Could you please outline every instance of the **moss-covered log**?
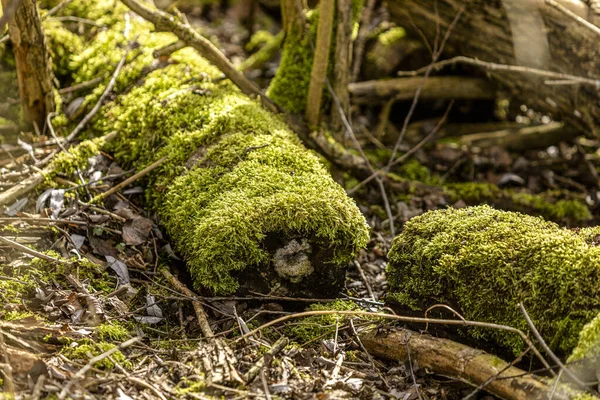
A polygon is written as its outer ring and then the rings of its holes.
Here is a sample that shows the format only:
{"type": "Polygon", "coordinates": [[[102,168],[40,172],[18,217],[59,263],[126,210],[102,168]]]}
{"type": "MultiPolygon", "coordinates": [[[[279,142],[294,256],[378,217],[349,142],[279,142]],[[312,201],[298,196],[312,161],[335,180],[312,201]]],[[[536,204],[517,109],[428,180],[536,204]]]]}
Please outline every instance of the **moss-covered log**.
{"type": "MultiPolygon", "coordinates": [[[[332,295],[343,286],[345,266],[368,241],[367,225],[355,204],[332,179],[316,155],[305,149],[295,135],[279,117],[263,109],[258,102],[244,95],[213,66],[188,47],[173,53],[169,64],[156,69],[153,51],[177,40],[171,33],[151,33],[151,25],[132,17],[130,38],[137,36],[138,47],[131,53],[115,87],[124,93],[102,108],[94,123],[96,132],[118,131],[118,135],[109,148],[123,167],[142,168],[163,157],[168,160],[147,176],[147,199],[158,214],[176,248],[185,258],[196,287],[224,294],[246,289],[292,295],[332,295]]],[[[122,8],[118,7],[108,29],[95,35],[81,54],[73,58],[73,82],[83,82],[101,74],[107,65],[114,66],[123,54],[125,25],[122,8]]],[[[103,88],[99,88],[85,101],[91,105],[103,88]]],[[[72,10],[77,1],[67,7],[72,10]]]]}
{"type": "MultiPolygon", "coordinates": [[[[434,304],[444,303],[456,308],[467,319],[510,325],[527,332],[528,326],[517,306],[523,303],[535,325],[551,347],[560,354],[567,354],[576,346],[581,328],[600,313],[600,249],[597,245],[600,234],[600,227],[569,230],[539,218],[518,213],[499,211],[487,206],[479,206],[430,212],[408,221],[402,234],[394,240],[389,256],[388,278],[391,292],[387,300],[421,311],[434,304]]],[[[520,339],[496,330],[469,327],[468,332],[476,338],[491,340],[517,353],[524,347],[520,339]]]]}

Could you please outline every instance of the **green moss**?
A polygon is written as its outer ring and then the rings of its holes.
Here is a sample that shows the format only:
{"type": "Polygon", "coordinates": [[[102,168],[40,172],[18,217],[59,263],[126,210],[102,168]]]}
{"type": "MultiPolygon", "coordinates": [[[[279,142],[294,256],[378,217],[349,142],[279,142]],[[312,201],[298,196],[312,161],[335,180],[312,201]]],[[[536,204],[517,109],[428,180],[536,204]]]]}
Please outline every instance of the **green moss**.
{"type": "Polygon", "coordinates": [[[439,178],[431,173],[429,169],[418,161],[413,158],[405,163],[399,168],[398,173],[401,177],[408,180],[417,181],[430,185],[435,185],[439,183],[439,178]]]}
{"type": "Polygon", "coordinates": [[[73,147],[66,152],[59,153],[53,160],[51,164],[51,168],[53,171],[63,173],[68,175],[73,174],[78,170],[87,168],[89,158],[100,153],[100,147],[104,144],[104,140],[101,137],[96,139],[83,141],[78,145],[73,147]]]}
{"type": "MultiPolygon", "coordinates": [[[[271,233],[285,236],[302,235],[330,252],[321,267],[340,271],[368,241],[368,228],[356,205],[332,179],[315,154],[305,149],[297,138],[281,120],[244,95],[228,81],[219,80],[221,73],[190,48],[172,54],[173,64],[144,76],[144,80],[101,110],[93,123],[94,130],[101,134],[116,130],[119,136],[107,146],[125,169],[134,166],[140,169],[164,156],[168,160],[146,177],[148,201],[158,212],[177,249],[185,258],[192,274],[196,288],[208,288],[217,293],[231,293],[240,286],[233,275],[247,267],[267,264],[271,259],[263,240],[271,233]]],[[[105,49],[118,47],[118,22],[113,31],[100,33],[73,65],[78,82],[99,75],[99,69],[116,62],[120,56],[113,56],[105,49]]],[[[148,64],[154,48],[174,39],[166,34],[151,33],[147,23],[131,20],[132,30],[139,34],[138,40],[142,45],[123,72],[131,76],[124,81],[133,81],[148,64]]],[[[73,170],[72,159],[81,161],[94,151],[81,150],[86,154],[73,156],[58,165],[61,170],[73,170]]]]}
{"type": "Polygon", "coordinates": [[[444,188],[445,192],[453,202],[462,200],[470,205],[485,203],[496,206],[509,207],[516,210],[524,210],[532,213],[536,213],[547,219],[557,221],[583,222],[592,218],[590,210],[582,201],[576,200],[558,200],[555,198],[556,194],[552,192],[546,192],[538,194],[532,194],[514,191],[509,189],[505,190],[501,190],[495,185],[489,183],[470,182],[460,183],[447,184],[444,188]]]}
{"type": "MultiPolygon", "coordinates": [[[[116,347],[113,343],[101,342],[96,343],[90,340],[83,340],[76,346],[70,346],[63,349],[64,356],[72,360],[77,360],[83,362],[87,362],[92,358],[104,353],[116,347]]],[[[132,364],[119,349],[110,357],[125,368],[130,369],[132,364]]],[[[114,368],[115,364],[108,358],[105,358],[93,364],[95,368],[109,370],[114,368]]]]}
{"type": "MultiPolygon", "coordinates": [[[[283,31],[274,36],[271,36],[267,42],[257,51],[251,55],[251,56],[239,65],[238,69],[242,71],[249,69],[255,69],[259,68],[266,63],[271,60],[278,49],[280,48],[285,36],[283,31]]],[[[252,40],[247,47],[251,45],[255,46],[252,40]]]]}
{"type": "MultiPolygon", "coordinates": [[[[307,317],[296,323],[291,323],[287,325],[285,329],[286,333],[296,340],[301,343],[305,343],[320,337],[326,340],[327,336],[333,337],[337,323],[340,328],[349,317],[346,315],[338,315],[333,313],[325,315],[318,315],[307,317]]],[[[310,305],[306,311],[351,311],[360,310],[360,307],[351,301],[343,300],[337,300],[331,303],[319,303],[310,305]]]]}
{"type": "Polygon", "coordinates": [[[485,202],[499,197],[502,191],[495,185],[487,183],[471,182],[465,182],[463,183],[459,183],[449,184],[445,186],[445,191],[453,202],[460,200],[462,200],[469,204],[485,202]]]}
{"type": "Polygon", "coordinates": [[[48,40],[47,44],[52,60],[54,74],[59,78],[64,77],[69,75],[71,71],[70,64],[72,57],[79,54],[83,49],[83,41],[81,37],[65,28],[61,22],[51,18],[48,18],[43,21],[43,26],[44,32],[48,40]]]}
{"type": "Polygon", "coordinates": [[[253,34],[248,42],[245,47],[246,51],[250,52],[255,50],[266,43],[267,43],[273,39],[274,35],[268,31],[264,30],[258,30],[253,34]]]}
{"type": "MultiPolygon", "coordinates": [[[[527,325],[517,306],[522,302],[543,336],[559,353],[566,354],[576,346],[579,330],[600,312],[600,289],[596,284],[600,274],[600,248],[592,244],[591,238],[600,234],[600,227],[571,231],[543,219],[518,213],[498,211],[488,206],[479,206],[430,212],[410,220],[402,234],[395,239],[389,254],[388,278],[390,285],[390,300],[417,310],[423,310],[432,304],[445,303],[457,308],[466,319],[510,325],[527,331],[527,325]]],[[[518,336],[495,330],[476,328],[468,330],[474,337],[492,340],[518,353],[524,345],[518,336]]]]}
{"type": "Polygon", "coordinates": [[[105,323],[96,328],[95,333],[98,338],[103,341],[109,340],[112,341],[125,341],[131,337],[129,329],[128,329],[118,322],[108,322],[110,323],[105,323]]]}
{"type": "Polygon", "coordinates": [[[380,34],[377,39],[379,43],[385,46],[390,46],[392,45],[406,36],[406,33],[404,29],[400,27],[394,27],[380,34]]]}
{"type": "MultiPolygon", "coordinates": [[[[314,29],[311,29],[311,34],[306,34],[303,32],[292,32],[288,33],[283,45],[281,63],[266,93],[268,97],[286,111],[292,113],[301,113],[305,110],[314,54],[311,45],[311,41],[314,41],[314,29]]],[[[316,27],[316,21],[310,25],[316,27]]]]}
{"type": "Polygon", "coordinates": [[[7,312],[2,315],[2,319],[3,319],[7,321],[14,320],[18,320],[27,318],[32,317],[36,315],[31,312],[25,311],[26,312],[18,311],[10,311],[8,312],[7,312]]]}
{"type": "Polygon", "coordinates": [[[568,360],[569,363],[589,358],[597,358],[600,353],[600,314],[585,325],[579,334],[579,339],[577,345],[573,350],[568,360]]]}

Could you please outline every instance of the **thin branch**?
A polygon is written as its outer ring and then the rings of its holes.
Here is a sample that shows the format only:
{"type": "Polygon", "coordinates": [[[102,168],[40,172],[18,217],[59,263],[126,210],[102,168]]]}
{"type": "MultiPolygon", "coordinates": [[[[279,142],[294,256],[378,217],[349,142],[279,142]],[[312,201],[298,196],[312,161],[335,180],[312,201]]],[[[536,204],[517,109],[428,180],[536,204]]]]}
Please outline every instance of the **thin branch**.
{"type": "Polygon", "coordinates": [[[57,259],[23,245],[11,240],[4,237],[0,236],[0,242],[5,244],[23,253],[28,254],[33,256],[53,263],[66,265],[70,264],[68,261],[57,259]]]}
{"type": "Polygon", "coordinates": [[[366,311],[354,311],[320,310],[318,311],[306,311],[281,317],[274,320],[270,321],[235,339],[234,342],[238,342],[254,335],[264,329],[269,327],[289,320],[318,315],[337,315],[360,316],[366,317],[388,319],[405,322],[424,323],[447,325],[470,326],[480,327],[500,330],[514,333],[520,336],[527,346],[530,346],[540,361],[546,368],[550,370],[550,366],[524,332],[514,327],[492,323],[466,320],[437,319],[405,316],[392,314],[365,312],[366,311]]]}
{"type": "Polygon", "coordinates": [[[164,163],[169,158],[163,157],[156,161],[142,170],[121,182],[113,187],[107,191],[100,194],[94,197],[91,202],[95,203],[107,198],[112,195],[118,192],[122,189],[138,179],[144,176],[164,163]]]}
{"type": "Polygon", "coordinates": [[[96,363],[110,356],[118,351],[122,350],[141,340],[141,336],[137,336],[126,341],[122,343],[118,346],[111,349],[89,360],[87,364],[79,370],[63,388],[59,394],[58,398],[62,400],[66,397],[70,389],[76,381],[82,378],[94,365],[96,363]]]}
{"type": "Polygon", "coordinates": [[[574,13],[562,5],[558,3],[554,0],[545,0],[545,3],[553,7],[564,14],[573,19],[579,24],[592,31],[596,34],[600,36],[600,28],[574,13]]]}
{"type": "MultiPolygon", "coordinates": [[[[423,83],[417,90],[415,94],[410,108],[406,116],[399,136],[394,147],[389,161],[385,169],[386,174],[390,170],[408,127],[410,121],[418,103],[420,95],[424,85],[423,83]]],[[[451,22],[439,47],[434,54],[432,62],[428,66],[424,75],[425,80],[427,79],[433,70],[435,63],[442,53],[452,31],[460,19],[465,10],[466,6],[464,4],[456,14],[453,21],[451,22]]],[[[390,220],[390,226],[392,226],[392,220],[390,220]]]]}
{"type": "Polygon", "coordinates": [[[398,71],[397,76],[416,76],[425,73],[430,67],[434,71],[438,71],[448,66],[458,64],[464,64],[478,66],[491,71],[500,71],[515,72],[537,76],[548,78],[559,81],[564,81],[563,84],[567,82],[572,82],[572,84],[581,84],[590,85],[600,89],[600,80],[551,71],[528,67],[513,65],[501,64],[483,61],[463,56],[458,56],[450,59],[437,62],[413,71],[398,71]]]}
{"type": "Polygon", "coordinates": [[[567,376],[570,379],[583,389],[589,391],[590,389],[585,382],[581,381],[572,371],[567,368],[548,346],[533,323],[525,308],[522,303],[519,303],[519,308],[521,312],[526,320],[529,327],[531,331],[534,336],[538,341],[540,345],[548,355],[560,368],[567,376]]]}
{"type": "Polygon", "coordinates": [[[355,82],[357,80],[360,73],[362,58],[365,47],[366,41],[370,32],[370,26],[372,15],[376,0],[367,0],[366,5],[362,11],[362,15],[359,29],[356,41],[355,40],[353,55],[353,61],[351,77],[351,82],[355,82]]]}

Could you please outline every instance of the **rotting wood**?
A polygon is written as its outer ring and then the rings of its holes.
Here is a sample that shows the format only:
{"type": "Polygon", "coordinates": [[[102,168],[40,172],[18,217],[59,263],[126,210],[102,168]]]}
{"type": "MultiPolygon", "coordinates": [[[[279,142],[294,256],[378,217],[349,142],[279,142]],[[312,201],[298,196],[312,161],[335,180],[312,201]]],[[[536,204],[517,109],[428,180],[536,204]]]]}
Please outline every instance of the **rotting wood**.
{"type": "MultiPolygon", "coordinates": [[[[581,133],[598,135],[597,128],[600,124],[600,109],[596,105],[599,99],[597,88],[573,83],[567,86],[546,84],[544,77],[512,71],[490,70],[483,71],[496,81],[518,101],[540,111],[545,112],[562,119],[577,128],[581,133]]],[[[461,23],[456,26],[449,39],[446,56],[460,55],[478,59],[483,61],[508,65],[518,65],[515,57],[512,37],[505,12],[500,3],[481,0],[470,1],[461,23]],[[487,32],[483,36],[480,32],[487,32]]],[[[596,78],[600,76],[600,67],[597,61],[600,56],[600,49],[597,45],[597,35],[553,7],[542,4],[539,9],[543,20],[549,44],[551,63],[545,66],[548,70],[589,78],[596,78]]],[[[394,0],[387,3],[393,21],[409,30],[411,25],[407,17],[407,13],[430,41],[434,41],[436,22],[444,29],[451,23],[457,9],[467,3],[463,0],[442,0],[437,2],[438,15],[434,11],[434,0],[394,0]]]]}
{"type": "Polygon", "coordinates": [[[505,400],[547,400],[552,393],[555,400],[568,399],[573,399],[584,393],[560,385],[553,393],[553,383],[534,376],[516,367],[510,365],[497,357],[480,350],[469,347],[453,341],[415,332],[405,329],[398,329],[394,331],[379,334],[375,331],[360,334],[361,341],[371,354],[388,360],[403,361],[407,360],[409,350],[413,364],[426,369],[431,373],[458,379],[474,386],[480,386],[489,381],[482,389],[505,400]]]}
{"type": "MultiPolygon", "coordinates": [[[[21,103],[25,122],[30,123],[36,123],[41,127],[44,123],[47,113],[54,111],[53,76],[50,59],[36,3],[32,0],[22,0],[16,11],[13,19],[8,22],[8,28],[15,58],[21,103]]],[[[1,0],[4,10],[9,6],[9,0],[1,0]]]]}
{"type": "Polygon", "coordinates": [[[352,96],[353,101],[358,104],[371,104],[385,101],[392,97],[396,100],[409,100],[413,98],[418,88],[422,86],[420,97],[425,100],[450,99],[492,99],[496,97],[496,92],[492,83],[484,79],[478,78],[449,76],[425,77],[386,79],[352,83],[348,85],[348,89],[352,96]]]}

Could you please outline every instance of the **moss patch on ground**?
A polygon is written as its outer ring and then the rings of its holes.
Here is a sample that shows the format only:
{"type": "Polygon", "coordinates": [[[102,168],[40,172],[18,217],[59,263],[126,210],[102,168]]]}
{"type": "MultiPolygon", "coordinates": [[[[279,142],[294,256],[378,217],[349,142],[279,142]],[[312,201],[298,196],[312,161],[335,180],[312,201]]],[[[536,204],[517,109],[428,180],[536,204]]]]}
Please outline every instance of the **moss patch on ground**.
{"type": "MultiPolygon", "coordinates": [[[[391,287],[388,300],[421,311],[433,304],[444,303],[456,307],[466,319],[510,325],[527,331],[527,325],[518,308],[518,303],[523,303],[538,329],[554,350],[566,355],[576,346],[580,330],[600,312],[600,289],[596,284],[600,276],[600,248],[595,246],[596,238],[600,233],[600,227],[569,230],[540,218],[512,212],[499,211],[485,205],[457,210],[451,209],[430,212],[410,220],[402,234],[395,239],[389,254],[388,279],[391,287]]],[[[499,331],[480,328],[471,328],[467,331],[475,337],[494,341],[519,354],[524,345],[518,336],[499,331]]]]}
{"type": "Polygon", "coordinates": [[[444,190],[452,202],[461,200],[470,205],[486,203],[501,208],[509,208],[515,211],[525,211],[538,214],[546,219],[555,221],[577,223],[581,223],[590,220],[592,216],[588,206],[582,201],[574,199],[559,199],[556,192],[548,192],[533,194],[521,192],[510,189],[501,189],[491,183],[469,182],[444,185],[444,190]]]}

